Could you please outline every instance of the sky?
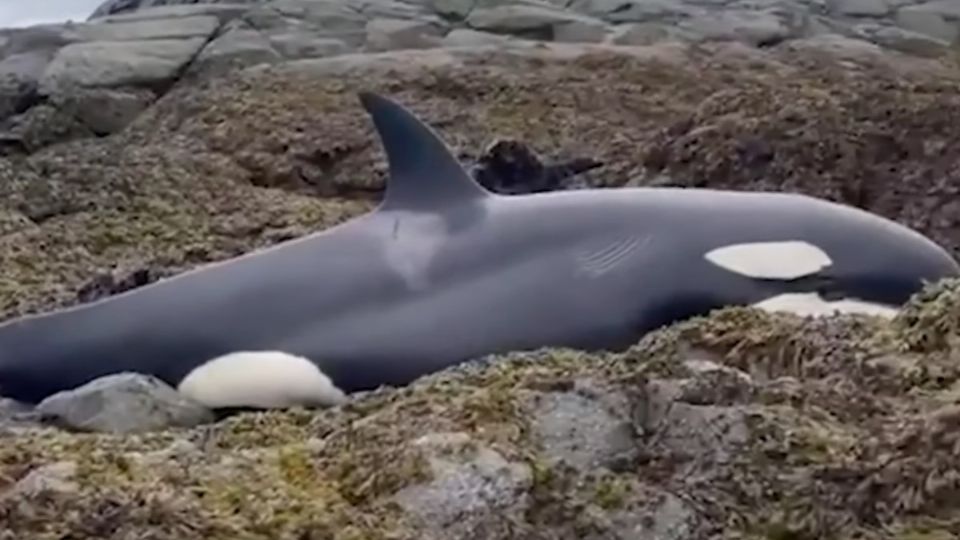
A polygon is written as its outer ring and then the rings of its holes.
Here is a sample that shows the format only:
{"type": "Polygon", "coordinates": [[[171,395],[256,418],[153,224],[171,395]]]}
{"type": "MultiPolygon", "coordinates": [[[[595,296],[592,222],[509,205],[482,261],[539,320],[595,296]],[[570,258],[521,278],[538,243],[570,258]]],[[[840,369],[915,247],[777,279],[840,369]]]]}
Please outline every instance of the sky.
{"type": "Polygon", "coordinates": [[[63,22],[71,18],[74,22],[84,21],[104,0],[0,0],[0,28],[29,26],[33,24],[63,22]]]}

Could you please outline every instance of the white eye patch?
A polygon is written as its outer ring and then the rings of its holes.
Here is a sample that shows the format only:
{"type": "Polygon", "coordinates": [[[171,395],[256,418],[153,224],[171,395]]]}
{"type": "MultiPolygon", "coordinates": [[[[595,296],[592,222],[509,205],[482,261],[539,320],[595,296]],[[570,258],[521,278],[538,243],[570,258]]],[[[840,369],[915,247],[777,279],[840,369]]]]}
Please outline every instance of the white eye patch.
{"type": "Polygon", "coordinates": [[[178,385],[178,392],[210,408],[254,407],[267,409],[300,406],[317,406],[321,407],[339,405],[346,401],[346,396],[314,363],[305,358],[279,351],[240,351],[216,357],[193,369],[178,385]]]}
{"type": "Polygon", "coordinates": [[[714,249],[704,254],[707,260],[725,270],[753,278],[790,280],[814,274],[831,265],[832,261],[824,251],[809,243],[802,241],[779,241],[777,242],[761,242],[734,244],[714,249]]]}

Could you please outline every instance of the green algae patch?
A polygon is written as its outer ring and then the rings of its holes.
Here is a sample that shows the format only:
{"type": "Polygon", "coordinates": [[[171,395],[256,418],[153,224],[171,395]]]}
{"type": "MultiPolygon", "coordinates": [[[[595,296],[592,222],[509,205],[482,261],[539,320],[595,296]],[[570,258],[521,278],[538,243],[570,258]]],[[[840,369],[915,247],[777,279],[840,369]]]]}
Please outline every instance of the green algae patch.
{"type": "Polygon", "coordinates": [[[894,320],[892,326],[901,350],[912,352],[933,352],[952,348],[956,342],[956,336],[960,334],[960,279],[946,279],[926,285],[921,292],[913,296],[894,320]]]}

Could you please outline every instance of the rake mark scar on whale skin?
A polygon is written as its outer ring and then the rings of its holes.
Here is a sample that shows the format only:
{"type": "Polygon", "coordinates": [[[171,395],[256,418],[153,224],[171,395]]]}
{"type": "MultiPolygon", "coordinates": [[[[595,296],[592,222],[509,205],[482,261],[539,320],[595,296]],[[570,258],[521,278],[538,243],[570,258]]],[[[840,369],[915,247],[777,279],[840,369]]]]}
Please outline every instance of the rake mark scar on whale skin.
{"type": "Polygon", "coordinates": [[[382,201],[374,210],[333,227],[80,306],[0,324],[0,394],[34,403],[57,391],[77,387],[97,377],[123,371],[151,374],[212,407],[277,407],[336,404],[354,392],[410,382],[463,361],[493,354],[547,347],[566,347],[584,350],[617,350],[630,346],[650,330],[724,306],[741,305],[819,315],[836,308],[865,314],[895,309],[926,282],[960,274],[960,268],[944,250],[915,231],[859,209],[797,194],[670,188],[600,188],[506,196],[489,192],[472,179],[434,131],[400,104],[374,93],[361,93],[360,101],[373,123],[390,169],[382,201]]]}

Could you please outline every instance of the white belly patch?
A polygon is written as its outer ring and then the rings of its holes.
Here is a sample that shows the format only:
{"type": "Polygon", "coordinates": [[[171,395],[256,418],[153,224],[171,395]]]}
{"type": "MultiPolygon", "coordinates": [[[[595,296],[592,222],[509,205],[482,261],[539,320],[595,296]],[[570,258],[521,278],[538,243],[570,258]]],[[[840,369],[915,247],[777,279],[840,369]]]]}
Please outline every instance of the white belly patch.
{"type": "Polygon", "coordinates": [[[828,316],[836,314],[860,314],[878,316],[889,319],[894,317],[899,311],[889,306],[847,299],[836,301],[826,301],[815,293],[791,293],[776,296],[754,304],[754,307],[770,312],[787,312],[802,316],[828,316]]]}
{"type": "Polygon", "coordinates": [[[253,407],[269,409],[298,406],[313,407],[327,407],[341,404],[346,401],[346,395],[313,363],[306,358],[278,351],[241,351],[223,355],[212,359],[192,370],[178,385],[178,392],[210,408],[253,407]]]}

